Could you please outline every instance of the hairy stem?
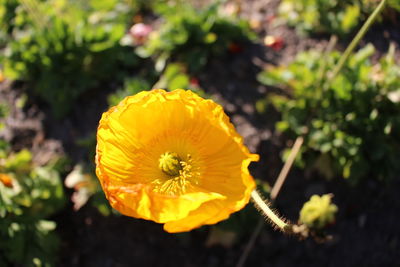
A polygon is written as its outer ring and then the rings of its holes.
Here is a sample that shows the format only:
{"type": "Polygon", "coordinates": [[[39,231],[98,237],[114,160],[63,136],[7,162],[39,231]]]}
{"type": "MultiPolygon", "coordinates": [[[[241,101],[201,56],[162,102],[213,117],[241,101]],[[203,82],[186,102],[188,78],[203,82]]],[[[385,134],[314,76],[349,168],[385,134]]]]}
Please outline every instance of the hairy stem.
{"type": "Polygon", "coordinates": [[[273,223],[276,227],[284,232],[286,232],[288,229],[290,225],[284,221],[272,210],[270,208],[268,205],[262,198],[256,190],[254,190],[251,194],[252,199],[255,204],[256,207],[265,215],[267,219],[269,219],[271,223],[273,223]]]}

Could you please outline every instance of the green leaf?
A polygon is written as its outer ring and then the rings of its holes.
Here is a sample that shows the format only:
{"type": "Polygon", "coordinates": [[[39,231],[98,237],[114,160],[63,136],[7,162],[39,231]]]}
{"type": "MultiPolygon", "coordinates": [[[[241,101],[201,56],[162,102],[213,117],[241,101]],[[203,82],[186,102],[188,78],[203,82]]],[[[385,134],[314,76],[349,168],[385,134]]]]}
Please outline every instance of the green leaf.
{"type": "Polygon", "coordinates": [[[358,24],[360,13],[360,7],[356,4],[354,5],[347,5],[342,18],[341,19],[341,27],[344,32],[348,32],[352,29],[358,24]]]}

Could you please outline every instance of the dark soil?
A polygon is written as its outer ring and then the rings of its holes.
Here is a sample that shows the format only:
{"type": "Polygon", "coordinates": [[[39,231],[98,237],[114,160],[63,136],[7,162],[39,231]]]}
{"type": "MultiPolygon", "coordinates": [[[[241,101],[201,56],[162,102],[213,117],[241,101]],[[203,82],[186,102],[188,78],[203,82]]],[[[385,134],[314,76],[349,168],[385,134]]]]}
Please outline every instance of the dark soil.
{"type": "MultiPolygon", "coordinates": [[[[354,188],[342,179],[327,181],[315,175],[305,178],[302,171],[294,169],[289,176],[275,204],[278,210],[294,222],[302,205],[313,194],[334,193],[334,201],[339,208],[337,221],[329,230],[333,239],[322,244],[311,240],[301,241],[273,230],[269,225],[265,225],[248,257],[245,266],[400,266],[400,230],[398,226],[400,205],[400,181],[396,180],[386,184],[368,178],[354,188]]],[[[188,233],[175,235],[164,232],[162,226],[152,222],[121,216],[102,217],[92,205],[87,205],[78,211],[74,211],[70,202],[67,208],[53,218],[57,221],[57,230],[62,240],[59,266],[105,266],[236,266],[250,235],[238,235],[235,242],[225,246],[221,244],[210,245],[209,239],[211,228],[206,226],[188,233]]],[[[283,37],[285,45],[281,51],[275,51],[264,46],[261,42],[247,45],[241,53],[232,54],[211,61],[205,70],[197,77],[202,88],[223,106],[251,151],[260,154],[261,160],[250,167],[255,177],[273,184],[282,166],[279,154],[286,145],[286,141],[275,133],[274,126],[280,115],[271,109],[265,114],[258,114],[254,104],[273,90],[258,83],[255,78],[265,65],[288,63],[300,51],[316,47],[322,49],[326,46],[329,38],[324,37],[304,38],[282,24],[277,26],[270,20],[275,14],[278,0],[249,0],[241,7],[244,18],[261,20],[261,25],[258,31],[261,40],[266,34],[283,37]]],[[[87,150],[76,145],[76,140],[87,137],[94,132],[101,114],[106,108],[106,93],[87,97],[75,106],[69,116],[61,120],[56,120],[47,107],[30,102],[23,110],[16,108],[14,104],[20,94],[18,90],[10,90],[11,84],[3,83],[0,88],[0,97],[13,105],[10,117],[6,123],[7,129],[3,137],[11,142],[16,150],[26,147],[31,148],[37,163],[44,164],[55,155],[68,154],[74,164],[87,159],[87,150]]],[[[390,41],[400,44],[400,31],[398,26],[377,25],[366,37],[363,43],[373,42],[379,51],[385,51],[390,41]]],[[[346,40],[337,47],[345,48],[346,40]]]]}

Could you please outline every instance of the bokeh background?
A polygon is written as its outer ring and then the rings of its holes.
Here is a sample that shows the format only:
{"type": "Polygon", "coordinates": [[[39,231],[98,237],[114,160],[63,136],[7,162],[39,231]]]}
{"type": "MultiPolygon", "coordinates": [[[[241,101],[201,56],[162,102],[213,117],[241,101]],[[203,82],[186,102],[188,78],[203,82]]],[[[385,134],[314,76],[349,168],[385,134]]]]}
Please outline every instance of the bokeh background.
{"type": "Polygon", "coordinates": [[[349,43],[380,1],[281,0],[181,1],[164,0],[0,0],[0,266],[238,266],[340,266],[400,266],[399,196],[400,124],[400,3],[390,0],[336,77],[330,78],[335,66],[349,43]],[[182,234],[168,234],[156,223],[126,217],[111,209],[102,192],[94,172],[95,134],[101,114],[127,96],[154,88],[175,89],[184,87],[221,104],[251,151],[260,155],[261,160],[250,168],[263,194],[268,195],[296,138],[302,136],[304,141],[295,163],[273,206],[295,223],[303,205],[312,195],[332,193],[338,209],[335,222],[320,231],[321,236],[330,237],[317,241],[311,238],[301,241],[276,231],[268,224],[260,223],[260,216],[251,204],[226,221],[182,234]]]}

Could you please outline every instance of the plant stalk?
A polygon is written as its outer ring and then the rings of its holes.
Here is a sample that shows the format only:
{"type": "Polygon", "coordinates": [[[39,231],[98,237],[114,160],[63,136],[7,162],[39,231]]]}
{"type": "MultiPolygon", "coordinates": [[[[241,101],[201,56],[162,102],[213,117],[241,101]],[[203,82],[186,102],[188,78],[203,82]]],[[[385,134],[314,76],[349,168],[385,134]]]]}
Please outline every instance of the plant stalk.
{"type": "Polygon", "coordinates": [[[287,231],[290,225],[284,221],[277,215],[270,208],[262,198],[256,190],[253,190],[251,194],[252,199],[255,204],[256,207],[278,228],[284,232],[288,232],[287,231]]]}
{"type": "Polygon", "coordinates": [[[295,142],[287,160],[286,161],[274,185],[271,191],[270,196],[272,200],[275,200],[281,189],[282,185],[283,185],[297,155],[303,143],[304,139],[301,135],[295,140],[295,142]]]}
{"type": "Polygon", "coordinates": [[[371,26],[381,12],[384,8],[386,4],[387,0],[382,0],[375,10],[373,12],[368,18],[367,20],[358,32],[357,34],[348,46],[338,62],[335,67],[329,78],[328,84],[336,77],[343,67],[352,52],[371,26]]]}

